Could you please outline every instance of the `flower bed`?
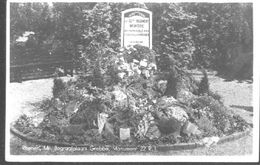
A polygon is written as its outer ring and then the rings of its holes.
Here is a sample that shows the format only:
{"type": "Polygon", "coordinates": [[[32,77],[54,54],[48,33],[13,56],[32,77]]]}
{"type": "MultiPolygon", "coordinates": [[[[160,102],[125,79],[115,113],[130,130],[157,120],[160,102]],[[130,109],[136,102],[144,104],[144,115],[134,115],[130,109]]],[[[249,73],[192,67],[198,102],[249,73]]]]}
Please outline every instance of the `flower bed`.
{"type": "Polygon", "coordinates": [[[128,50],[124,50],[117,54],[103,67],[98,65],[90,76],[83,74],[76,79],[73,79],[65,83],[59,78],[54,79],[53,93],[53,97],[44,101],[40,107],[44,114],[42,120],[38,120],[24,115],[19,118],[13,125],[13,127],[28,137],[52,142],[82,145],[87,144],[134,145],[147,144],[157,145],[205,142],[205,143],[216,142],[221,137],[235,133],[245,131],[249,126],[242,118],[237,115],[231,113],[223,104],[219,95],[211,92],[208,88],[208,82],[206,73],[204,73],[204,77],[201,82],[197,82],[184,69],[180,69],[172,63],[167,70],[161,70],[157,68],[155,60],[156,55],[153,51],[138,46],[128,50]]]}

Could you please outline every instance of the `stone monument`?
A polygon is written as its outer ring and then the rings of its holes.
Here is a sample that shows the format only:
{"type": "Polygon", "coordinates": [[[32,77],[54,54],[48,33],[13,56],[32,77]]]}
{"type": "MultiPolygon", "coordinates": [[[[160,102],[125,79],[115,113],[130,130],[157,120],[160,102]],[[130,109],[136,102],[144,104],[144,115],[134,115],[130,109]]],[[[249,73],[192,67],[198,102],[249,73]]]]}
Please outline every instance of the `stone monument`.
{"type": "Polygon", "coordinates": [[[126,10],[122,12],[121,29],[121,47],[130,47],[137,44],[148,47],[152,50],[152,12],[145,9],[139,8],[132,8],[126,10]]]}

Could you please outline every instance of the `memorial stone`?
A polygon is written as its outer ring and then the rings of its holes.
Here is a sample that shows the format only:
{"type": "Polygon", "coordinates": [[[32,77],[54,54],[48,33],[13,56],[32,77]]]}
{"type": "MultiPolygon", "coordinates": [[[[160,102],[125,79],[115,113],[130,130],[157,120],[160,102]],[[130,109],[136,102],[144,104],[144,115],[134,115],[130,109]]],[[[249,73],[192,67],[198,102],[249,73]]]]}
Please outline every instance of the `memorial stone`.
{"type": "Polygon", "coordinates": [[[152,50],[152,12],[145,9],[139,8],[131,8],[133,9],[128,9],[122,12],[121,29],[121,47],[125,47],[127,48],[136,45],[140,45],[148,47],[152,50]]]}

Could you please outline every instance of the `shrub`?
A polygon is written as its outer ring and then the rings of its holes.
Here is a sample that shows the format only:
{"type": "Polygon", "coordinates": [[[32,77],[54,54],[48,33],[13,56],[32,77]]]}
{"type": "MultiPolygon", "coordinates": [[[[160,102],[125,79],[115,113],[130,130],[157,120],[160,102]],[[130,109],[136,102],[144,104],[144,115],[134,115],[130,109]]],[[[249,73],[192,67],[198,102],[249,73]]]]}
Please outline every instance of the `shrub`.
{"type": "Polygon", "coordinates": [[[200,129],[203,130],[203,136],[207,137],[208,136],[212,136],[216,135],[218,131],[217,130],[215,126],[214,128],[214,125],[213,120],[211,120],[205,116],[202,117],[196,121],[197,124],[200,129]]]}
{"type": "Polygon", "coordinates": [[[209,85],[207,71],[206,73],[205,69],[203,69],[203,77],[200,82],[199,85],[198,93],[199,95],[208,94],[209,92],[209,85]]]}
{"type": "Polygon", "coordinates": [[[220,101],[221,103],[222,101],[222,96],[217,93],[218,92],[214,92],[210,90],[209,89],[208,95],[215,99],[216,100],[220,101]]]}
{"type": "Polygon", "coordinates": [[[58,78],[54,78],[53,82],[54,84],[52,90],[53,96],[54,98],[58,98],[63,91],[65,90],[66,86],[66,85],[63,81],[62,79],[58,78]]]}

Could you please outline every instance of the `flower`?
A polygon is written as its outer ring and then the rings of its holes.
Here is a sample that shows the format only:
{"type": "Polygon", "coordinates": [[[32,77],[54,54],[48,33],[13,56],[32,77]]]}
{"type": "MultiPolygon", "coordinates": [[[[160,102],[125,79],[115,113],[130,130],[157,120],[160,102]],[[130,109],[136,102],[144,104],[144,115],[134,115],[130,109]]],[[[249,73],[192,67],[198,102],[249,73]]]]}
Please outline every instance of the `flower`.
{"type": "Polygon", "coordinates": [[[124,63],[119,67],[123,70],[129,70],[130,68],[129,64],[125,63],[124,63]]]}
{"type": "Polygon", "coordinates": [[[130,66],[132,70],[138,69],[138,65],[133,62],[129,64],[131,65],[130,66]]]}
{"type": "Polygon", "coordinates": [[[156,64],[152,63],[151,62],[148,66],[149,71],[151,69],[157,70],[157,68],[156,64]]]}
{"type": "Polygon", "coordinates": [[[176,106],[177,107],[168,107],[166,113],[168,116],[173,117],[178,120],[178,121],[183,122],[187,121],[189,118],[186,112],[180,107],[176,106]]]}
{"type": "Polygon", "coordinates": [[[148,70],[142,70],[142,74],[147,78],[151,77],[150,76],[150,74],[148,70]]]}
{"type": "Polygon", "coordinates": [[[135,59],[133,59],[133,63],[139,63],[139,61],[135,59]]]}
{"type": "Polygon", "coordinates": [[[140,66],[143,67],[147,67],[148,64],[146,59],[144,59],[140,61],[140,66]]]}
{"type": "Polygon", "coordinates": [[[118,89],[116,89],[116,90],[112,92],[115,97],[115,100],[120,102],[126,99],[127,99],[127,95],[125,93],[118,89]]]}
{"type": "Polygon", "coordinates": [[[123,52],[124,50],[123,46],[122,48],[121,46],[119,49],[120,52],[123,52]]]}
{"type": "Polygon", "coordinates": [[[140,75],[141,74],[141,70],[137,69],[136,72],[140,75]]]}
{"type": "Polygon", "coordinates": [[[119,74],[118,72],[118,78],[119,76],[122,80],[126,74],[125,72],[120,72],[119,74]]]}
{"type": "Polygon", "coordinates": [[[129,72],[128,70],[128,76],[133,76],[134,75],[134,71],[130,70],[129,72]]]}

